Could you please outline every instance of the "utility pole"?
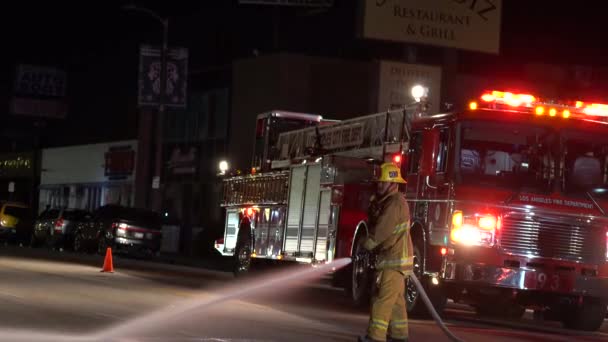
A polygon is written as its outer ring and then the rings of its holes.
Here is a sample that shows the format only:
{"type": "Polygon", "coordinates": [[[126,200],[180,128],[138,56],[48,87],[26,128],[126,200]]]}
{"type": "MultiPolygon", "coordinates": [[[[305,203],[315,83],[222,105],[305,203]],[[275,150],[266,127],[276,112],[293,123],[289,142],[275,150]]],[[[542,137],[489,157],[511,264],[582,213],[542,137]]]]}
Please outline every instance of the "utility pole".
{"type": "Polygon", "coordinates": [[[162,192],[163,186],[162,182],[163,164],[163,146],[164,120],[166,109],[167,68],[168,50],[168,27],[169,25],[168,18],[164,18],[153,11],[149,9],[132,5],[121,7],[125,10],[129,10],[143,13],[155,19],[161,23],[163,29],[162,36],[162,44],[160,54],[160,65],[159,100],[155,132],[155,146],[154,171],[152,179],[152,190],[151,195],[148,200],[148,204],[154,211],[161,211],[162,207],[162,192]]]}

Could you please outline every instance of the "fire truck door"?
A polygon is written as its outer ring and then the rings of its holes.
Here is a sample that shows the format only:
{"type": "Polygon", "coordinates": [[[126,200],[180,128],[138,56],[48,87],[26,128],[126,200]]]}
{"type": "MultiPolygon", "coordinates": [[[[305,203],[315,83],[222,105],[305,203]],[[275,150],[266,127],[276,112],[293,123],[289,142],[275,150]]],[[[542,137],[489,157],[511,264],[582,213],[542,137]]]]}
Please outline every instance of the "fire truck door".
{"type": "Polygon", "coordinates": [[[434,128],[424,133],[420,178],[422,183],[420,198],[425,202],[423,213],[424,219],[429,232],[429,236],[428,240],[431,245],[442,245],[446,243],[447,231],[448,231],[447,220],[449,208],[449,190],[447,174],[448,169],[449,147],[449,128],[434,128]]]}
{"type": "Polygon", "coordinates": [[[406,166],[407,169],[402,171],[406,176],[407,183],[406,188],[406,198],[411,201],[417,200],[421,184],[419,171],[422,151],[422,132],[414,132],[412,135],[411,142],[409,146],[407,161],[406,166]]]}

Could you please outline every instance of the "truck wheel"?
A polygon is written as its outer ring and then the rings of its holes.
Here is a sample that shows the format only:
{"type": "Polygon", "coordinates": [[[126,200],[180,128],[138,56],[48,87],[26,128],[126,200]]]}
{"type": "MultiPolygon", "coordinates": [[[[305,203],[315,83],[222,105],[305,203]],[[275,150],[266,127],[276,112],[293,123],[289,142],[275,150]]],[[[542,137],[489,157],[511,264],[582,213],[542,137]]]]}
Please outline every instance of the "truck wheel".
{"type": "Polygon", "coordinates": [[[234,258],[234,267],[233,272],[236,278],[237,277],[249,272],[251,265],[251,249],[249,241],[239,242],[235,251],[234,258]]]}
{"type": "MultiPolygon", "coordinates": [[[[424,278],[424,272],[422,262],[423,259],[419,241],[414,242],[414,273],[422,284],[426,293],[438,314],[441,315],[447,302],[447,298],[439,285],[429,285],[429,280],[424,278]]],[[[409,313],[415,316],[429,317],[429,312],[419,295],[419,290],[409,278],[406,281],[406,289],[405,293],[406,301],[406,308],[409,313]]]]}
{"type": "Polygon", "coordinates": [[[603,323],[608,310],[608,300],[604,300],[590,297],[584,297],[583,304],[579,307],[573,307],[568,310],[564,310],[562,321],[565,328],[569,329],[587,331],[596,331],[601,327],[603,323]]]}
{"type": "MultiPolygon", "coordinates": [[[[369,260],[359,259],[354,257],[351,266],[351,278],[349,284],[346,288],[347,293],[355,306],[360,308],[364,308],[368,307],[370,303],[372,284],[373,274],[368,263],[369,260]]],[[[364,240],[363,235],[359,235],[355,241],[355,246],[353,249],[353,256],[356,256],[365,251],[363,246],[364,240]]]]}

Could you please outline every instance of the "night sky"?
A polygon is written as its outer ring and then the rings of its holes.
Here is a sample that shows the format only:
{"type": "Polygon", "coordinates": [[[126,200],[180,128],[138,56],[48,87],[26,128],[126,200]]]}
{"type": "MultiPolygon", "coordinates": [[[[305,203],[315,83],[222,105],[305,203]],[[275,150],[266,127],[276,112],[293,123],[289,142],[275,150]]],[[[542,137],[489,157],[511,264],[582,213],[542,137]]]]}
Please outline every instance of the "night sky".
{"type": "MultiPolygon", "coordinates": [[[[3,34],[2,63],[4,70],[0,77],[0,96],[5,102],[12,92],[15,66],[20,63],[55,66],[68,71],[69,116],[66,120],[46,122],[44,145],[53,145],[135,137],[137,68],[139,43],[160,44],[161,26],[145,15],[121,10],[121,5],[135,3],[128,1],[89,1],[71,2],[51,1],[39,2],[21,1],[5,5],[0,23],[3,34]]],[[[134,2],[170,17],[170,45],[187,47],[190,51],[190,70],[197,72],[191,83],[193,87],[206,88],[228,85],[216,73],[227,68],[234,59],[252,56],[254,49],[263,54],[275,51],[273,30],[278,19],[278,48],[283,51],[356,59],[402,59],[404,48],[401,44],[365,41],[355,37],[356,12],[355,0],[335,0],[335,7],[326,12],[280,7],[238,5],[236,0],[209,1],[134,2]]],[[[501,56],[486,55],[479,53],[459,52],[460,70],[469,73],[516,77],[523,64],[535,62],[608,66],[605,22],[607,6],[601,1],[562,2],[534,0],[503,0],[501,56]]],[[[421,55],[435,51],[434,47],[420,47],[421,55]]],[[[8,114],[0,116],[0,120],[7,121],[8,114]]],[[[7,104],[0,113],[9,111],[7,104]]]]}

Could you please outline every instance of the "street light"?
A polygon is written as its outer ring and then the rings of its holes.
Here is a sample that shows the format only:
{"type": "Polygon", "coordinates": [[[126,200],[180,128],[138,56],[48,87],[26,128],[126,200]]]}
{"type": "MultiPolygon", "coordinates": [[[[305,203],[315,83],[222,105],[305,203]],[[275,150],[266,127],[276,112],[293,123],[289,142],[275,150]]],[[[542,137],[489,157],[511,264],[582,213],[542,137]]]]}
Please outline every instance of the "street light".
{"type": "Polygon", "coordinates": [[[139,12],[149,16],[160,22],[163,28],[162,41],[162,46],[160,55],[161,59],[160,72],[160,86],[159,103],[157,119],[156,136],[155,161],[154,178],[158,179],[158,189],[154,189],[153,195],[152,208],[160,211],[162,202],[161,195],[161,182],[160,182],[162,171],[162,151],[163,129],[165,109],[166,84],[167,74],[168,37],[168,18],[163,18],[155,12],[147,8],[141,7],[132,4],[130,5],[121,6],[123,10],[139,12]]]}
{"type": "Polygon", "coordinates": [[[218,166],[220,173],[220,175],[225,175],[229,168],[229,165],[227,161],[225,160],[221,160],[223,161],[220,161],[218,166]]]}
{"type": "Polygon", "coordinates": [[[428,88],[425,87],[421,85],[416,85],[412,87],[411,92],[412,97],[417,101],[415,102],[419,102],[428,95],[428,88]]]}

